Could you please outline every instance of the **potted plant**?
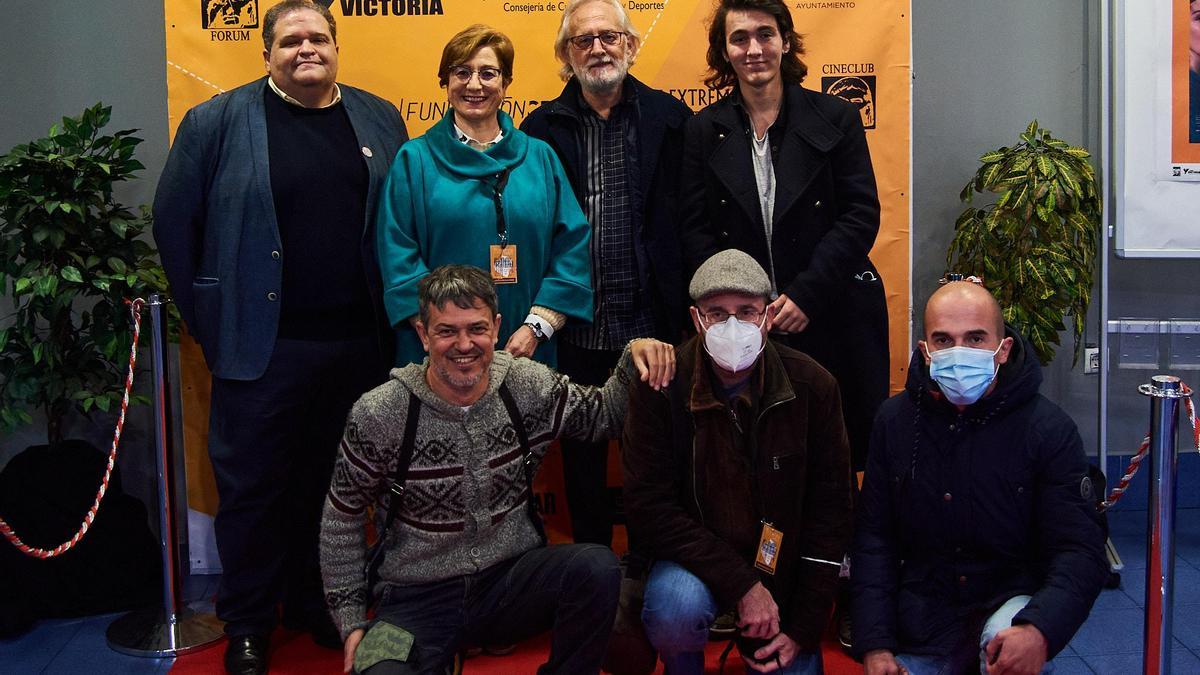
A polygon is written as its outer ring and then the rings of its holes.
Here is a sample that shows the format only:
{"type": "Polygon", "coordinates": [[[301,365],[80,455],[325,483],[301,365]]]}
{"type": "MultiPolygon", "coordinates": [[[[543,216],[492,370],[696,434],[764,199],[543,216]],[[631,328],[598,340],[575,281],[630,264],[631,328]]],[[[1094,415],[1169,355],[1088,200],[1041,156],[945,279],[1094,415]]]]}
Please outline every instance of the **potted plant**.
{"type": "Polygon", "coordinates": [[[981,155],[981,166],[959,195],[968,206],[957,219],[954,236],[946,257],[949,271],[982,276],[1002,307],[1005,320],[1029,338],[1043,366],[1054,357],[1067,314],[1071,316],[1076,360],[1079,354],[1095,267],[1095,239],[1101,216],[1099,190],[1088,150],[1055,138],[1034,119],[1020,136],[1020,142],[981,155]],[[979,209],[971,205],[975,194],[987,193],[995,200],[979,209]]]}
{"type": "Polygon", "coordinates": [[[0,159],[0,288],[12,303],[12,314],[0,313],[0,432],[32,421],[31,410],[44,410],[49,444],[61,443],[64,416],[73,409],[86,414],[96,409],[106,411],[120,404],[132,337],[126,300],[166,288],[165,274],[155,260],[153,247],[139,238],[147,222],[145,211],[136,216],[114,199],[113,188],[145,167],[132,156],[141,139],[134,137],[135,129],[103,134],[112,110],[98,103],[75,118],[65,118],[51,128],[48,136],[13,148],[0,159]]]}

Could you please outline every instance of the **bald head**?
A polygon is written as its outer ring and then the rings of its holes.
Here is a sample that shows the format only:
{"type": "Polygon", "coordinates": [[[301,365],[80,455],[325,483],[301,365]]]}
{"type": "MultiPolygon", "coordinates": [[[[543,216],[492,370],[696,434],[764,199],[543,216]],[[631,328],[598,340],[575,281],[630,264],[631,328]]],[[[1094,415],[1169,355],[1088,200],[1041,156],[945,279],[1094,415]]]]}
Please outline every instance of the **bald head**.
{"type": "Polygon", "coordinates": [[[967,312],[986,316],[993,332],[1002,338],[1004,334],[1004,328],[1002,310],[994,296],[980,284],[966,281],[954,281],[941,287],[931,295],[926,305],[924,316],[924,322],[928,339],[931,314],[936,318],[941,314],[967,312]]]}
{"type": "Polygon", "coordinates": [[[924,316],[925,339],[919,342],[927,365],[931,362],[929,353],[953,347],[967,347],[992,351],[997,365],[1006,363],[1012,347],[1012,338],[1006,338],[1001,308],[993,295],[980,285],[962,281],[950,283],[942,287],[932,295],[926,305],[924,316]]]}

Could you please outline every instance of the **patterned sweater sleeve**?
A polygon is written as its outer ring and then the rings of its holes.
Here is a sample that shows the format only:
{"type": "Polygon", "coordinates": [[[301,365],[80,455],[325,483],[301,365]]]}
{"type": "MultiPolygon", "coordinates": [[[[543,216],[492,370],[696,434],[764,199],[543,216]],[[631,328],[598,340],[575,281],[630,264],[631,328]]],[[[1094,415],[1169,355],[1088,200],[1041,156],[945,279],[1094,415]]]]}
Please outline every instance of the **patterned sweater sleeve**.
{"type": "Polygon", "coordinates": [[[629,397],[630,382],[638,377],[636,369],[633,364],[629,345],[627,344],[613,372],[603,386],[598,387],[571,383],[563,376],[560,380],[561,386],[555,399],[562,411],[554,417],[563,421],[559,433],[562,437],[592,441],[619,437],[622,433],[629,397]]]}
{"type": "Polygon", "coordinates": [[[364,576],[366,545],[365,527],[368,516],[368,508],[384,490],[397,460],[396,424],[403,431],[404,423],[403,405],[386,405],[382,398],[396,389],[382,387],[366,394],[351,410],[335,464],[333,476],[322,515],[320,539],[320,563],[327,605],[343,639],[352,631],[366,626],[370,594],[364,576]]]}

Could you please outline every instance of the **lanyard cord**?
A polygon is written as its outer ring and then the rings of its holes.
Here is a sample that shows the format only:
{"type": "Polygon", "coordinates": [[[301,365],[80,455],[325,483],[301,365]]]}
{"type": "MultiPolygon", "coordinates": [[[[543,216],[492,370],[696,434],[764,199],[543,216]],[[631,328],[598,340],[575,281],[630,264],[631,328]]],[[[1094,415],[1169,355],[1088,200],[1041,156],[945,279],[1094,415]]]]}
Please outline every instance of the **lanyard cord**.
{"type": "Polygon", "coordinates": [[[494,181],[490,186],[493,191],[492,197],[496,215],[496,224],[497,234],[502,247],[507,246],[507,227],[504,214],[503,199],[503,193],[505,189],[512,169],[506,168],[494,177],[494,181]]]}

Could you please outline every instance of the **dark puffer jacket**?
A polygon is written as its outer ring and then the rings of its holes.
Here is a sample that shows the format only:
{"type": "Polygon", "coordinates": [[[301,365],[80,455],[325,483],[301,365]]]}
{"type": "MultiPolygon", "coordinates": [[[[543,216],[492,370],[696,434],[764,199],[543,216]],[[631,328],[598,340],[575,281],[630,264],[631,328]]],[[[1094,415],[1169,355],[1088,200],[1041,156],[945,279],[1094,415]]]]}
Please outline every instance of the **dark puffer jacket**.
{"type": "Polygon", "coordinates": [[[708,359],[695,337],[678,348],[677,391],[669,397],[637,381],[631,391],[623,444],[625,508],[633,547],[651,558],[676,562],[703,580],[723,608],[731,608],[759,580],[765,585],[780,609],[781,629],[805,649],[817,648],[831,609],[840,562],[849,543],[851,509],[849,454],[836,383],[831,375],[808,356],[769,341],[746,389],[732,409],[714,395],[708,359]],[[755,570],[754,561],[762,520],[770,522],[783,533],[774,576],[755,570]]]}
{"type": "Polygon", "coordinates": [[[962,412],[942,398],[918,349],[913,353],[906,390],[884,403],[875,422],[860,504],[852,560],[854,649],[859,656],[875,648],[914,654],[948,655],[978,638],[984,619],[1009,597],[1032,594],[1032,601],[1014,617],[1014,624],[1033,624],[1047,638],[1049,658],[1060,652],[1086,618],[1108,572],[1102,529],[1095,511],[1085,457],[1076,425],[1060,408],[1037,393],[1043,376],[1027,342],[1009,328],[1014,344],[1007,363],[1000,368],[996,390],[962,412]]]}

